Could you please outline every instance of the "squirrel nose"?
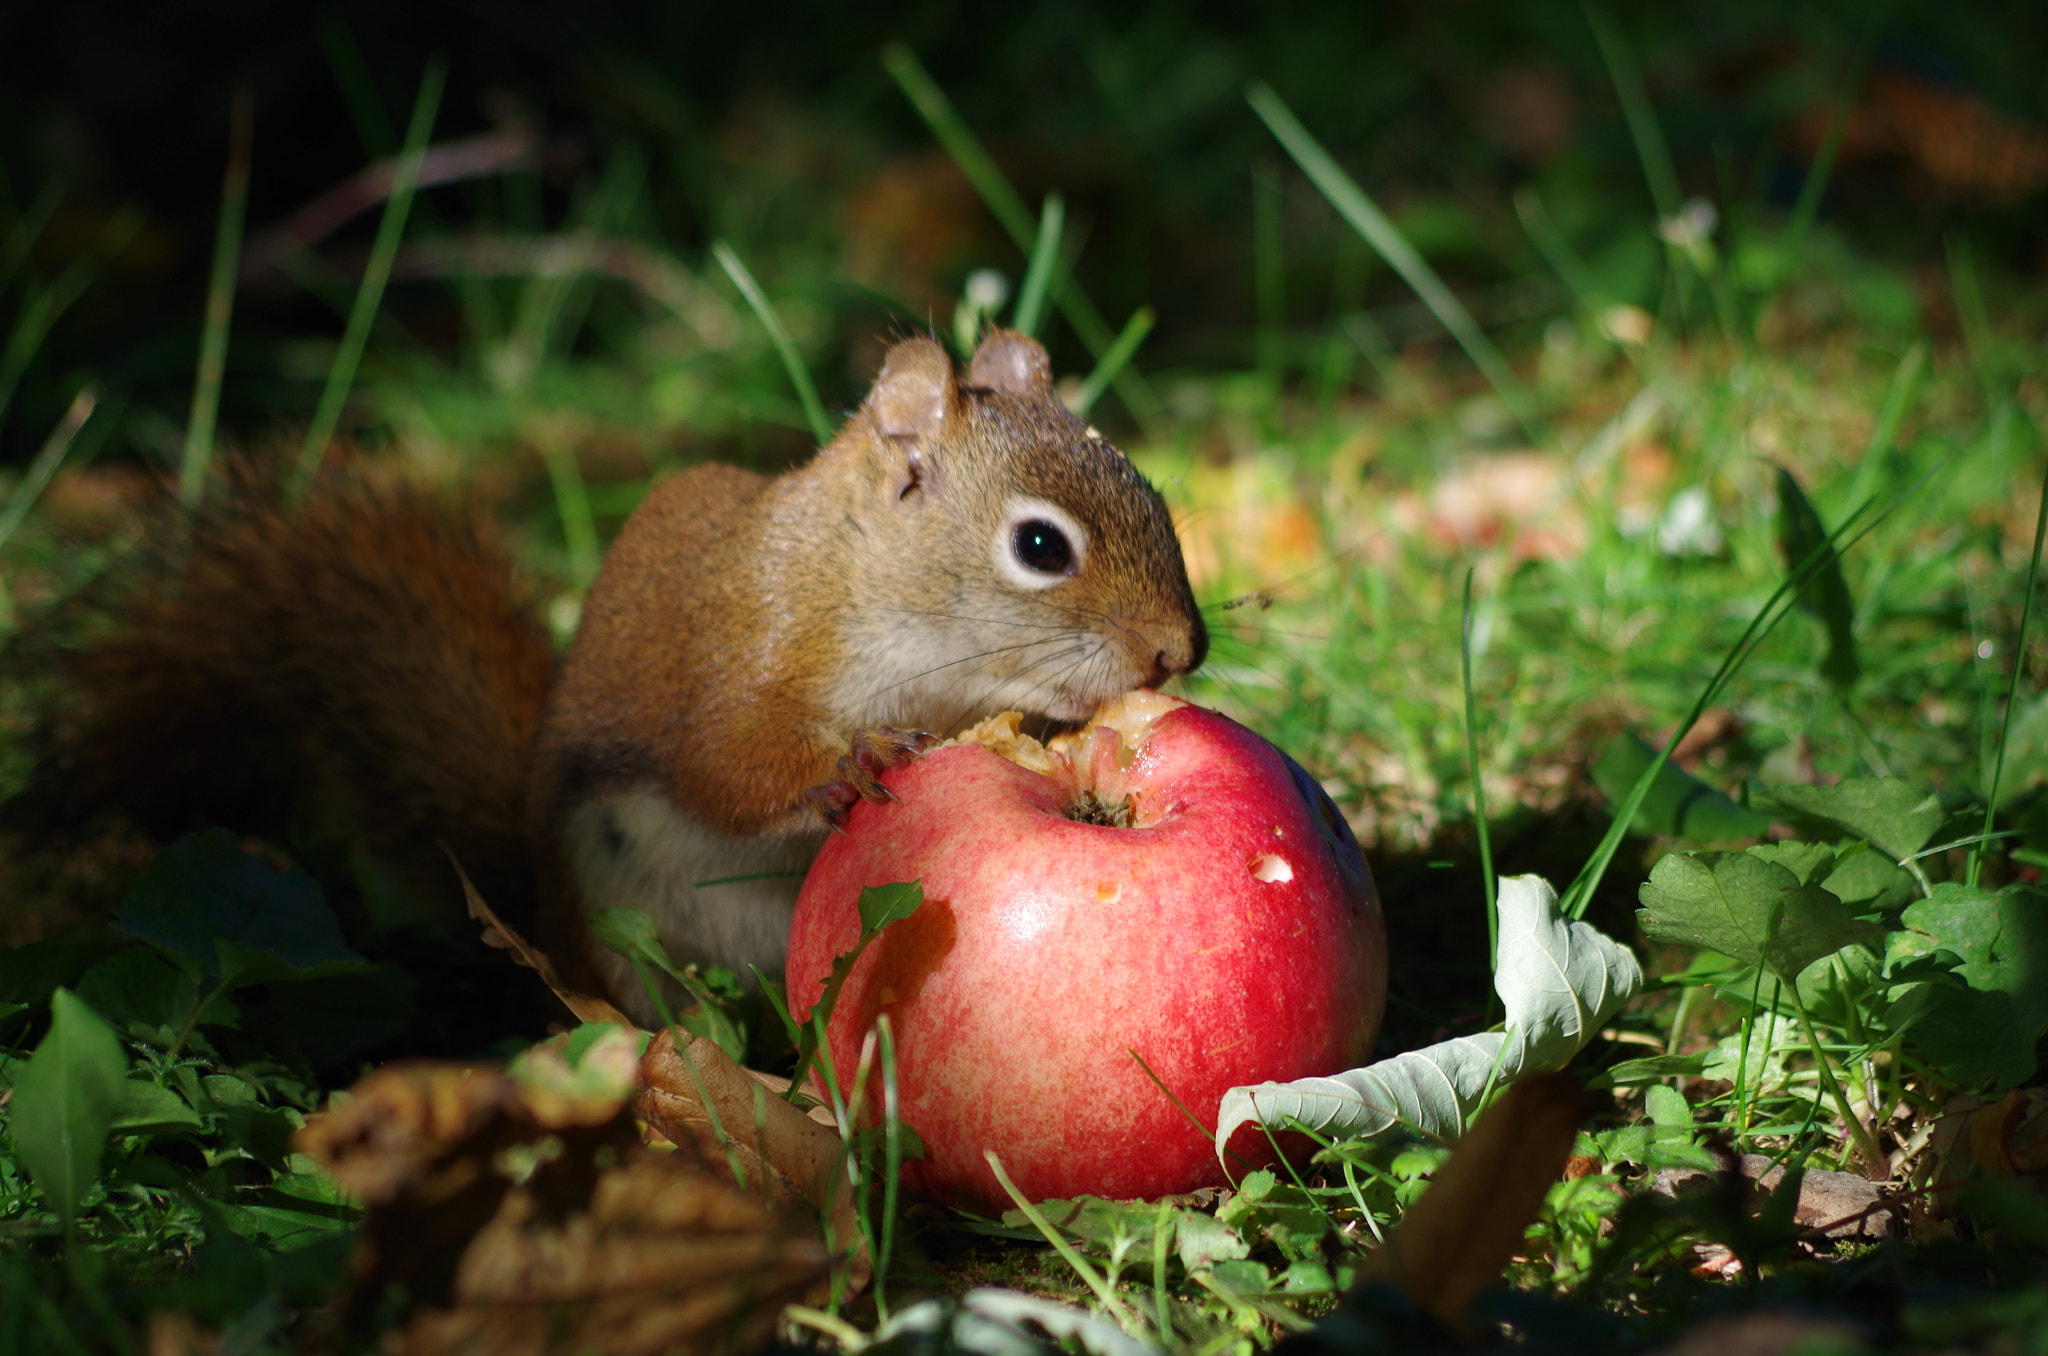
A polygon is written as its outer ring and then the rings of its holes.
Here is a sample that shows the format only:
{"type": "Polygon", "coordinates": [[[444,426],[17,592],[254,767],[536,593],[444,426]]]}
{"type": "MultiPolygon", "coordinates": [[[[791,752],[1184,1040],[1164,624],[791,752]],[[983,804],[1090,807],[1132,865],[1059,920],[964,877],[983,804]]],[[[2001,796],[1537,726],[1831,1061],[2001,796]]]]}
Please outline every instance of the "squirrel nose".
{"type": "Polygon", "coordinates": [[[1192,671],[1200,666],[1206,656],[1208,645],[1208,637],[1205,625],[1196,616],[1189,635],[1185,654],[1178,653],[1179,646],[1173,647],[1173,652],[1163,648],[1155,652],[1145,682],[1146,686],[1156,688],[1169,678],[1192,671]]]}

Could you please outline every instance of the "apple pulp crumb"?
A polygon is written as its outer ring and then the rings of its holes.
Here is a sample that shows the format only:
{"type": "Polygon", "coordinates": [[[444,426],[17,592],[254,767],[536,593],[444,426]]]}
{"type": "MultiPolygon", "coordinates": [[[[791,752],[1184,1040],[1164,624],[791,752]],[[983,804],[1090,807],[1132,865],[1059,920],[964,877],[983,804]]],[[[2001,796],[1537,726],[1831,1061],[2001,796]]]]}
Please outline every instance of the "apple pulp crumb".
{"type": "Polygon", "coordinates": [[[1114,801],[1106,800],[1092,790],[1084,790],[1066,809],[1066,818],[1073,822],[1106,827],[1131,828],[1136,826],[1137,820],[1134,798],[1128,794],[1114,801]]]}

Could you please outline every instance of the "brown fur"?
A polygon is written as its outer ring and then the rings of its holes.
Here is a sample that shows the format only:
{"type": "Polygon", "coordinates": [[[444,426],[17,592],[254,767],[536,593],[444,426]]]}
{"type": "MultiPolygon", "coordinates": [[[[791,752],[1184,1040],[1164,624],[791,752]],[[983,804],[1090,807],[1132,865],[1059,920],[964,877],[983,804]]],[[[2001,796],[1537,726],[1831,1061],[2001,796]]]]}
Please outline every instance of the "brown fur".
{"type": "Polygon", "coordinates": [[[512,565],[486,526],[458,519],[421,491],[325,486],[296,514],[268,504],[218,517],[195,530],[181,571],[174,564],[179,547],[115,611],[115,623],[74,657],[66,676],[80,706],[65,719],[56,762],[79,804],[119,804],[167,832],[210,820],[278,834],[308,793],[358,831],[382,860],[435,899],[460,900],[443,843],[500,908],[525,914],[534,888],[523,837],[523,775],[555,664],[546,634],[511,589],[512,565]]]}

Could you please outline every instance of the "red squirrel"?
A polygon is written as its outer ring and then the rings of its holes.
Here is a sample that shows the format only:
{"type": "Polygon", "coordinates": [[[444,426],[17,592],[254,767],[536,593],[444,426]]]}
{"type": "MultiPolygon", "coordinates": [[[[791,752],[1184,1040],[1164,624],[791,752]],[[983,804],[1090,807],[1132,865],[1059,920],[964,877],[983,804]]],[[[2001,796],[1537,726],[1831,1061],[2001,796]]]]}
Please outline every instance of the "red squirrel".
{"type": "Polygon", "coordinates": [[[329,486],[296,512],[260,508],[200,525],[178,574],[133,600],[72,668],[81,700],[68,765],[83,793],[132,803],[273,801],[285,784],[343,804],[380,857],[444,896],[453,883],[443,847],[492,895],[528,915],[572,983],[594,981],[643,1021],[653,1013],[630,964],[593,942],[583,916],[604,907],[647,909],[675,959],[780,973],[797,883],[824,836],[858,797],[887,798],[875,774],[941,735],[1006,708],[1077,721],[1107,697],[1193,670],[1208,643],[1166,505],[1126,458],[1056,399],[1045,349],[1021,333],[993,330],[963,372],[928,338],[896,343],[861,407],[811,461],[777,477],[703,464],[657,484],[609,548],[560,666],[489,535],[414,492],[329,486]]]}

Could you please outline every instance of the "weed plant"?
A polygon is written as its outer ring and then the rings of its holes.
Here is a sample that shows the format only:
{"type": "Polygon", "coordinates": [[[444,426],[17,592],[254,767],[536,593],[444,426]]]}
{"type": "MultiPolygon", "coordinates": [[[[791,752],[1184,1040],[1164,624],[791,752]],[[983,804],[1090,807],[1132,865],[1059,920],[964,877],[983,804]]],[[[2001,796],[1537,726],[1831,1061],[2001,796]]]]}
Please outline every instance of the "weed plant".
{"type": "MultiPolygon", "coordinates": [[[[2038,1348],[2046,1333],[2039,1042],[2047,1026],[2048,701],[2037,596],[2047,391],[2040,369],[2039,183],[2010,193],[1920,161],[1903,182],[1869,152],[1867,111],[1933,46],[1968,70],[1941,115],[2010,139],[2014,175],[2048,151],[2019,94],[2038,71],[2038,15],[1970,24],[1909,4],[1876,19],[1786,21],[1745,5],[1710,24],[1576,7],[1498,7],[1382,33],[1330,9],[1301,29],[1225,24],[1171,4],[1128,26],[1058,7],[974,66],[959,35],[913,13],[897,47],[861,40],[787,59],[840,80],[812,103],[707,79],[704,101],[611,26],[576,35],[593,95],[569,146],[521,109],[472,179],[441,177],[482,79],[460,53],[403,67],[341,18],[322,21],[317,71],[359,138],[325,181],[295,186],[263,122],[222,97],[211,275],[172,324],[106,325],[89,304],[156,306],[124,279],[162,224],[142,205],[106,208],[0,136],[1,621],[10,631],[0,792],[30,785],[35,718],[63,700],[28,660],[139,535],[135,466],[176,482],[188,506],[220,491],[223,452],[273,460],[303,488],[340,430],[364,458],[491,500],[513,526],[565,639],[608,538],[656,476],[707,454],[781,466],[830,426],[891,333],[930,327],[964,347],[985,320],[1042,333],[1068,384],[1174,503],[1216,646],[1188,693],[1262,731],[1322,777],[1374,857],[1397,963],[1381,1056],[1488,1025],[1493,878],[1534,871],[1561,887],[1570,912],[1639,947],[1653,979],[1576,1064],[1607,1095],[1485,1315],[1530,1347],[1644,1351],[1704,1323],[1776,1309],[1842,1349],[2038,1348]],[[287,209],[366,162],[390,169],[349,225],[297,249],[269,229],[287,209]],[[1894,1233],[1832,1237],[1801,1183],[1836,1171],[1883,1183],[1894,1233]],[[1567,131],[1547,150],[1485,111],[1491,99],[1563,92],[1567,131]],[[1789,1170],[1757,1193],[1652,1191],[1747,1153],[1789,1170]],[[1029,149],[1093,146],[1122,176],[1029,149]],[[890,192],[939,185],[905,228],[890,192]],[[1820,126],[1795,156],[1778,134],[1804,116],[1820,126]],[[1006,120],[992,90],[1042,94],[1006,120]]],[[[355,1208],[287,1144],[290,1129],[370,1060],[430,1044],[432,995],[369,953],[375,878],[278,868],[335,854],[200,835],[161,853],[107,825],[65,843],[7,838],[0,1000],[0,1351],[134,1349],[154,1311],[181,1311],[238,1350],[290,1349],[345,1268],[355,1208]]],[[[1220,1197],[1150,1203],[1051,1202],[992,1221],[895,1209],[892,1128],[863,1139],[864,1231],[889,1272],[866,1300],[798,1315],[790,1334],[849,1349],[952,1345],[990,1353],[1031,1323],[1071,1347],[1252,1353],[1289,1334],[1348,1353],[1456,1345],[1426,1320],[1352,1282],[1448,1151],[1425,1137],[1326,1142],[1303,1170],[1251,1173],[1220,1197]],[[1088,1310],[972,1310],[958,1295],[994,1282],[1088,1310]]],[[[720,54],[761,63],[774,44],[738,24],[720,54]]],[[[745,1042],[702,980],[704,1034],[745,1042]]]]}

